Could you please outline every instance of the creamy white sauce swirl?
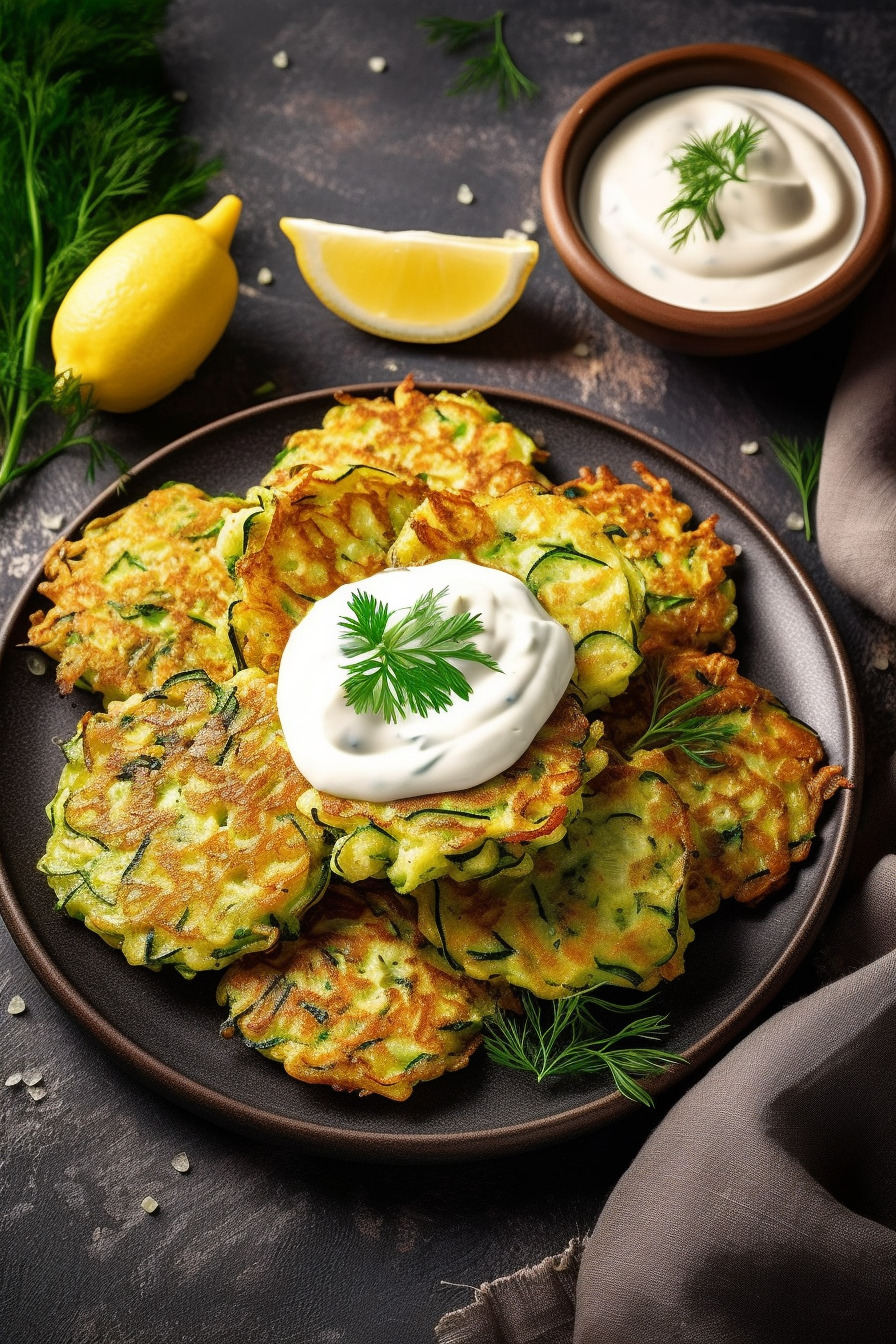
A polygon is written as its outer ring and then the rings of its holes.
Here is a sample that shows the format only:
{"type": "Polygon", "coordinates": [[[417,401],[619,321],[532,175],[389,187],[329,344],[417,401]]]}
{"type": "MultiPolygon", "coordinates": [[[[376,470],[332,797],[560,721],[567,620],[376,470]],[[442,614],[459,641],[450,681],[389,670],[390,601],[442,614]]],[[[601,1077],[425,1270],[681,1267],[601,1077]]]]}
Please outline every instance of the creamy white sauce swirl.
{"type": "Polygon", "coordinates": [[[504,572],[460,560],[447,560],[424,566],[387,570],[357,583],[345,585],[315,604],[292,632],[283,655],[278,680],[278,709],[288,748],[299,769],[315,788],[341,797],[380,802],[470,788],[492,778],[519,759],[566,691],[574,670],[574,645],[567,631],[551,618],[522,581],[504,572]],[[439,608],[447,615],[470,611],[479,615],[484,629],[473,641],[499,664],[500,673],[474,662],[454,660],[473,689],[468,702],[455,698],[447,711],[423,716],[413,714],[390,725],[380,715],[355,713],[341,688],[347,675],[339,619],[350,615],[349,601],[361,589],[386,602],[392,612],[403,612],[427,592],[449,589],[439,608]]]}
{"type": "MultiPolygon", "coordinates": [[[[836,271],[854,248],[865,220],[865,194],[859,167],[842,138],[828,122],[801,102],[770,91],[724,86],[688,89],[647,103],[616,126],[600,144],[585,169],[579,202],[583,227],[598,257],[620,278],[642,292],[676,306],[713,311],[745,310],[779,303],[811,289],[836,271]],[[664,230],[657,217],[678,195],[679,179],[668,163],[692,134],[705,137],[749,118],[764,131],[757,148],[746,158],[746,182],[726,182],[715,200],[726,229],[721,239],[705,238],[699,224],[678,252],[670,247],[676,225],[664,230]]],[[[679,226],[691,217],[683,211],[679,226]]]]}

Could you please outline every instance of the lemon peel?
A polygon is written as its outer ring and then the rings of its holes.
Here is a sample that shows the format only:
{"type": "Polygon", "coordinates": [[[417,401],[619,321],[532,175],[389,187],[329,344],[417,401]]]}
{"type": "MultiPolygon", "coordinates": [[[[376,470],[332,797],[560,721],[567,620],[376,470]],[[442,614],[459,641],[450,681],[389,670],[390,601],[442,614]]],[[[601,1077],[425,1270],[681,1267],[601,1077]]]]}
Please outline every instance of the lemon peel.
{"type": "Polygon", "coordinates": [[[122,412],[141,410],[164,397],[191,376],[221,338],[236,303],[239,276],[228,250],[242,209],[239,197],[226,195],[200,220],[177,214],[158,215],[135,226],[112,243],[84,271],[65,296],[56,315],[51,336],[57,376],[75,375],[100,409],[122,412]]]}
{"type": "Polygon", "coordinates": [[[316,220],[286,217],[280,220],[281,229],[293,245],[301,274],[318,299],[332,312],[357,327],[380,336],[417,343],[440,343],[460,340],[481,332],[499,321],[519,299],[538,256],[538,244],[529,239],[481,238],[413,230],[388,232],[316,220]]]}

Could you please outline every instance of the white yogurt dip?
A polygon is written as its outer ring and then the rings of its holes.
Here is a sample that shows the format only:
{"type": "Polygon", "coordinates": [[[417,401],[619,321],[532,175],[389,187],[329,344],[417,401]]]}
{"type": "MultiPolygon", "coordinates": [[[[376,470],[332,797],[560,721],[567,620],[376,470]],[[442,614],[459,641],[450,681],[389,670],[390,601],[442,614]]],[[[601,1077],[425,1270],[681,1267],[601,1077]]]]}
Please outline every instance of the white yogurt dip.
{"type": "MultiPolygon", "coordinates": [[[[708,86],[682,91],[647,103],[616,126],[598,146],[584,173],[580,198],[581,222],[598,258],[621,279],[647,295],[680,307],[716,311],[748,310],[779,303],[809,290],[834,273],[851,253],[860,235],[865,215],[865,194],[859,167],[842,138],[828,122],[804,104],[774,92],[730,86],[708,86]],[[726,231],[718,240],[705,237],[699,224],[678,251],[671,247],[675,226],[664,229],[658,217],[679,194],[679,179],[669,162],[694,133],[707,139],[730,123],[734,127],[749,118],[764,131],[756,148],[746,159],[743,182],[727,181],[715,199],[726,231]]],[[[679,226],[692,217],[683,211],[679,226]]]]}
{"type": "Polygon", "coordinates": [[[344,585],[314,605],[292,632],[283,655],[278,680],[278,710],[288,748],[299,769],[315,788],[341,797],[380,802],[474,787],[517,762],[566,691],[574,670],[574,645],[567,631],[550,617],[524,583],[507,573],[461,560],[445,560],[426,566],[386,570],[358,583],[344,585]],[[423,594],[448,590],[438,606],[445,616],[467,611],[479,615],[484,629],[472,641],[499,664],[500,672],[471,661],[452,660],[473,688],[467,702],[455,697],[447,710],[426,716],[411,714],[390,725],[376,713],[358,714],[348,703],[341,685],[348,675],[340,619],[351,616],[349,601],[359,589],[372,594],[396,613],[404,613],[423,594]]]}

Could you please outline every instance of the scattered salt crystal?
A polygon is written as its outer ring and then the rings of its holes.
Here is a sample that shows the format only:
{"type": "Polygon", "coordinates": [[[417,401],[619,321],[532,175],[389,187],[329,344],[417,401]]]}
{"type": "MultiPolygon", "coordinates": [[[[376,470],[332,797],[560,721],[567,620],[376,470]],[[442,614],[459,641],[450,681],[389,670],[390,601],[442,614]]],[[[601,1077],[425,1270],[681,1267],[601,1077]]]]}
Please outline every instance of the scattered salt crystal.
{"type": "Polygon", "coordinates": [[[28,1088],[28,1094],[34,1102],[40,1102],[46,1097],[46,1088],[42,1086],[32,1086],[28,1088]]]}
{"type": "Polygon", "coordinates": [[[786,519],[786,527],[792,531],[802,531],[805,525],[805,521],[803,515],[795,511],[789,513],[786,519]]]}
{"type": "Polygon", "coordinates": [[[537,222],[533,219],[528,217],[522,221],[520,227],[523,232],[528,235],[534,234],[537,230],[537,222]]]}
{"type": "Polygon", "coordinates": [[[22,1013],[26,1010],[26,1005],[24,999],[18,995],[14,995],[10,1001],[7,1008],[7,1012],[12,1015],[18,1015],[22,1013]]]}
{"type": "Polygon", "coordinates": [[[526,240],[527,236],[526,233],[520,230],[512,228],[508,228],[504,230],[503,235],[504,239],[517,240],[526,240]]]}
{"type": "Polygon", "coordinates": [[[579,342],[573,347],[572,352],[573,355],[579,358],[585,358],[589,356],[591,352],[588,344],[584,342],[579,342]]]}
{"type": "Polygon", "coordinates": [[[259,284],[267,286],[272,284],[274,279],[273,272],[266,266],[260,269],[257,275],[257,281],[259,284]]]}
{"type": "Polygon", "coordinates": [[[373,56],[368,61],[368,68],[375,73],[383,73],[387,68],[387,61],[381,56],[373,56]]]}
{"type": "Polygon", "coordinates": [[[735,556],[739,557],[742,553],[743,547],[738,543],[734,543],[732,547],[734,552],[735,556]]]}
{"type": "MultiPolygon", "coordinates": [[[[29,672],[36,676],[44,675],[47,669],[46,661],[37,653],[30,653],[26,659],[26,665],[29,672]]],[[[17,1010],[22,1012],[22,1009],[17,1010]]]]}
{"type": "Polygon", "coordinates": [[[475,198],[471,188],[465,182],[459,186],[456,194],[456,198],[459,203],[466,205],[472,204],[475,198]]]}
{"type": "Polygon", "coordinates": [[[185,1173],[190,1170],[190,1163],[186,1154],[182,1152],[174,1156],[171,1160],[172,1167],[178,1172],[185,1173]]]}
{"type": "Polygon", "coordinates": [[[584,42],[584,33],[580,31],[577,30],[564,33],[564,40],[571,45],[578,45],[584,42]]]}
{"type": "Polygon", "coordinates": [[[48,514],[42,511],[39,516],[41,525],[45,530],[53,532],[58,531],[65,524],[65,515],[61,513],[53,514],[48,514]]]}
{"type": "Polygon", "coordinates": [[[889,667],[889,659],[886,654],[879,652],[872,658],[871,665],[873,669],[880,671],[886,671],[889,667]]]}
{"type": "Polygon", "coordinates": [[[759,445],[758,441],[748,441],[742,443],[740,446],[740,450],[743,455],[749,456],[757,454],[759,451],[759,445]]]}
{"type": "Polygon", "coordinates": [[[272,58],[272,64],[279,69],[284,69],[288,67],[290,63],[289,56],[285,50],[279,50],[272,58]]]}
{"type": "Polygon", "coordinates": [[[19,1085],[23,1080],[21,1072],[14,1072],[5,1078],[5,1086],[11,1088],[19,1085]]]}
{"type": "Polygon", "coordinates": [[[32,1087],[36,1086],[43,1081],[43,1075],[38,1069],[30,1069],[23,1072],[23,1081],[27,1087],[32,1087]]]}
{"type": "Polygon", "coordinates": [[[392,372],[398,372],[398,364],[392,359],[384,361],[384,367],[387,371],[392,372]]]}
{"type": "Polygon", "coordinates": [[[172,100],[179,104],[183,104],[187,102],[189,97],[188,93],[182,89],[177,89],[171,92],[171,96],[172,100]]]}
{"type": "Polygon", "coordinates": [[[159,1205],[157,1201],[152,1196],[146,1196],[141,1202],[141,1208],[148,1214],[154,1214],[158,1211],[159,1205]]]}
{"type": "Polygon", "coordinates": [[[537,447],[543,449],[546,444],[546,438],[544,432],[539,429],[537,429],[532,432],[530,436],[537,447]]]}

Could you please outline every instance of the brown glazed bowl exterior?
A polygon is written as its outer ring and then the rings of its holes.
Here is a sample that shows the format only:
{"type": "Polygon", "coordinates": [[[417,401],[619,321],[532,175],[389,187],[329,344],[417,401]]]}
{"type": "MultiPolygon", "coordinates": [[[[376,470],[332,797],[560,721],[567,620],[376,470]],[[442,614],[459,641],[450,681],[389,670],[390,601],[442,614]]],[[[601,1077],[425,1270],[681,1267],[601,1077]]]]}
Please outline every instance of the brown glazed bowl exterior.
{"type": "Polygon", "coordinates": [[[885,134],[869,111],[843,85],[812,65],[776,51],[745,45],[712,43],[671,48],[633,61],[609,73],[579,98],[557,127],[544,158],[541,187],[545,223],[563,262],[590,298],[616,321],[658,345],[699,354],[744,354],[779,346],[806,335],[831,319],[864,289],[887,254],[894,230],[894,155],[885,134]],[[806,104],[833,125],[850,149],[860,169],[866,193],[866,219],[854,251],[834,274],[807,292],[779,304],[736,312],[705,312],[672,305],[643,294],[614,275],[598,259],[584,235],[579,212],[579,193],[584,170],[597,145],[622,119],[646,102],[683,89],[716,84],[771,90],[806,104]]]}

